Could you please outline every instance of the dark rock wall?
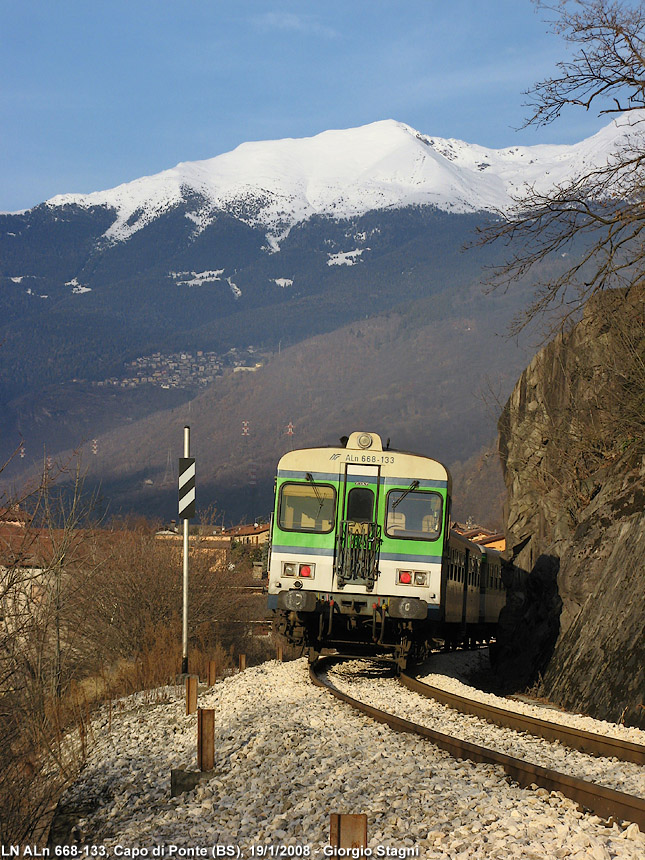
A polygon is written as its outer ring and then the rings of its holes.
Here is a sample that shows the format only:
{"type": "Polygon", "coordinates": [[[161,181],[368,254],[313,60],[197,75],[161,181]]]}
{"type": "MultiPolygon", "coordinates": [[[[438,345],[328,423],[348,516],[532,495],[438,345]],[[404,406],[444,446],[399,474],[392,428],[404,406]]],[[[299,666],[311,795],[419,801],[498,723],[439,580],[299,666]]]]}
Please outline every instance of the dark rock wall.
{"type": "Polygon", "coordinates": [[[491,665],[497,677],[497,689],[501,692],[512,692],[533,686],[549,663],[559,634],[562,603],[558,588],[559,558],[541,554],[530,572],[508,564],[503,569],[503,579],[508,599],[499,616],[496,641],[491,647],[491,665]]]}
{"type": "MultiPolygon", "coordinates": [[[[589,305],[582,321],[569,333],[557,337],[535,357],[518,382],[501,416],[499,445],[508,497],[505,514],[508,545],[516,547],[527,540],[514,561],[526,573],[523,587],[524,616],[540,618],[540,624],[525,627],[514,643],[527,658],[519,675],[529,682],[540,671],[543,694],[561,705],[607,719],[645,726],[645,455],[640,409],[643,404],[643,344],[644,292],[641,288],[602,297],[589,305]],[[562,606],[551,592],[545,600],[539,587],[530,588],[540,555],[560,558],[557,587],[562,606]],[[544,666],[545,647],[557,624],[560,631],[551,657],[544,666]]],[[[504,647],[511,654],[514,638],[506,636],[504,647]]]]}
{"type": "Polygon", "coordinates": [[[645,516],[643,512],[643,489],[645,485],[645,457],[627,456],[617,464],[614,473],[606,477],[602,489],[590,504],[575,531],[561,546],[562,568],[559,586],[567,612],[567,623],[563,628],[553,656],[544,675],[544,689],[548,696],[568,707],[588,711],[598,717],[645,727],[645,516]]]}

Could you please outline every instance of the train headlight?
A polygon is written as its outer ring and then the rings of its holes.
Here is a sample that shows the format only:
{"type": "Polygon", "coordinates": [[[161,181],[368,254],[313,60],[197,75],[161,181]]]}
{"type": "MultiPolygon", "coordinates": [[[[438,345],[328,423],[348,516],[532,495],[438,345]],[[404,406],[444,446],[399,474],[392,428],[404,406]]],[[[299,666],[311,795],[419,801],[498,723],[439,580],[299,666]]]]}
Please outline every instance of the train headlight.
{"type": "Polygon", "coordinates": [[[305,579],[313,579],[315,576],[315,564],[309,563],[283,562],[282,569],[282,575],[286,577],[297,577],[305,579]]]}
{"type": "Polygon", "coordinates": [[[397,581],[399,584],[408,585],[413,584],[416,586],[428,586],[428,572],[421,571],[397,570],[397,581]]]}
{"type": "Polygon", "coordinates": [[[360,448],[366,449],[372,446],[373,440],[371,435],[367,433],[364,433],[359,436],[357,441],[360,448]]]}

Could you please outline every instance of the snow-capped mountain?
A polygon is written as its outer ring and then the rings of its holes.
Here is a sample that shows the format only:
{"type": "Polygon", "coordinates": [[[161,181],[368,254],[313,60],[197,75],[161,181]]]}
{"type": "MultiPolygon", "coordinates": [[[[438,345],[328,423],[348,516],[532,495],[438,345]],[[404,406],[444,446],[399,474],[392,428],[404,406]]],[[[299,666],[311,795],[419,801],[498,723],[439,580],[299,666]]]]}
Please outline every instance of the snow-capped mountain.
{"type": "Polygon", "coordinates": [[[269,243],[274,249],[293,226],[317,214],[343,220],[371,211],[426,204],[451,213],[504,210],[531,185],[542,191],[603,163],[634,134],[640,134],[640,115],[613,121],[595,135],[575,145],[517,146],[496,150],[461,141],[427,136],[400,122],[388,119],[353,129],[327,131],[310,138],[243,143],[234,150],[207,160],[181,163],[171,169],[97,193],[57,195],[46,202],[51,208],[73,203],[82,207],[105,206],[116,210],[116,218],[104,234],[106,239],[116,241],[127,239],[162,214],[187,203],[184,216],[194,222],[194,233],[199,233],[224,210],[249,225],[265,229],[269,243]]]}
{"type": "MultiPolygon", "coordinates": [[[[123,422],[129,440],[130,422],[193,396],[191,389],[162,387],[177,354],[214,355],[227,368],[237,354],[271,355],[323,339],[310,361],[293,351],[298,371],[292,385],[262,373],[235,374],[236,394],[204,418],[204,426],[222,427],[227,439],[212,461],[235,463],[240,420],[259,415],[273,427],[320,404],[328,438],[355,421],[359,406],[374,427],[373,415],[401,425],[403,443],[413,450],[431,428],[438,458],[466,462],[493,432],[477,412],[474,374],[486,372],[511,384],[524,365],[523,357],[491,348],[490,336],[523,308],[522,292],[483,299],[481,284],[495,259],[496,249],[476,246],[464,255],[462,248],[529,186],[544,189],[607,162],[642,127],[619,120],[577,145],[518,147],[494,150],[457,140],[432,137],[390,120],[304,139],[246,143],[224,156],[190,163],[101,192],[59,196],[22,213],[0,214],[0,406],[4,419],[0,455],[9,458],[22,438],[29,452],[73,449],[85,439],[99,438],[123,422]],[[153,360],[154,370],[133,384],[133,367],[153,360]],[[239,387],[249,393],[243,413],[235,413],[239,387]],[[365,369],[344,387],[348,363],[365,369]],[[305,382],[309,366],[324,373],[312,386],[305,382]],[[303,389],[319,392],[303,403],[303,389]]],[[[145,441],[141,449],[152,446],[124,479],[128,487],[144,463],[166,462],[167,442],[145,441]]]]}

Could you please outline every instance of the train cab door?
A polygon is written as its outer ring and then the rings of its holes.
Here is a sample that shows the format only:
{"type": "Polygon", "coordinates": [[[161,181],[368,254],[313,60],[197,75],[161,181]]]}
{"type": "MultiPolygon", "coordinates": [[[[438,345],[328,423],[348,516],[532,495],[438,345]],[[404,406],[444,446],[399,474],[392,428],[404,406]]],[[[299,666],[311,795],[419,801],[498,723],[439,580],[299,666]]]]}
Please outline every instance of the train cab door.
{"type": "Polygon", "coordinates": [[[378,577],[378,568],[381,539],[381,528],[377,517],[380,488],[380,466],[374,465],[346,463],[340,503],[338,507],[339,514],[334,568],[335,586],[340,589],[362,586],[369,592],[373,591],[378,577]]]}

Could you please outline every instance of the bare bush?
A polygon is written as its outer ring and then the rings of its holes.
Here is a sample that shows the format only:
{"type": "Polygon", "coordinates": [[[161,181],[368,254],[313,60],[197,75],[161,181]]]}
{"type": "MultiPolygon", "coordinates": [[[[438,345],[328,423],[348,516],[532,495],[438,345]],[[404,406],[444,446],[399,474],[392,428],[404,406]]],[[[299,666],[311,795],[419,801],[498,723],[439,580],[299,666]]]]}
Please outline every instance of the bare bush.
{"type": "Polygon", "coordinates": [[[82,760],[87,733],[87,708],[77,698],[63,697],[63,689],[71,677],[70,669],[79,634],[74,618],[79,585],[93,573],[86,551],[88,540],[80,540],[78,530],[87,512],[81,500],[82,483],[78,472],[72,490],[65,500],[53,493],[47,469],[39,486],[21,502],[30,512],[13,502],[10,507],[20,509],[22,521],[3,530],[0,599],[0,718],[1,722],[0,751],[4,766],[0,775],[0,836],[3,842],[42,841],[48,817],[63,786],[75,775],[82,760]]]}
{"type": "MultiPolygon", "coordinates": [[[[92,707],[127,693],[175,682],[181,666],[182,573],[181,548],[176,542],[159,539],[149,524],[128,522],[125,528],[106,528],[91,522],[92,500],[84,496],[82,473],[76,469],[68,486],[56,488],[47,469],[42,484],[31,497],[31,523],[2,534],[4,563],[0,571],[0,752],[0,838],[3,843],[42,842],[57,797],[81,766],[90,737],[92,707]]],[[[256,643],[247,637],[244,621],[251,617],[245,593],[232,584],[226,551],[214,548],[207,538],[192,538],[189,601],[191,671],[206,675],[208,660],[216,659],[220,674],[230,672],[237,663],[237,654],[257,650],[256,643]]]]}

